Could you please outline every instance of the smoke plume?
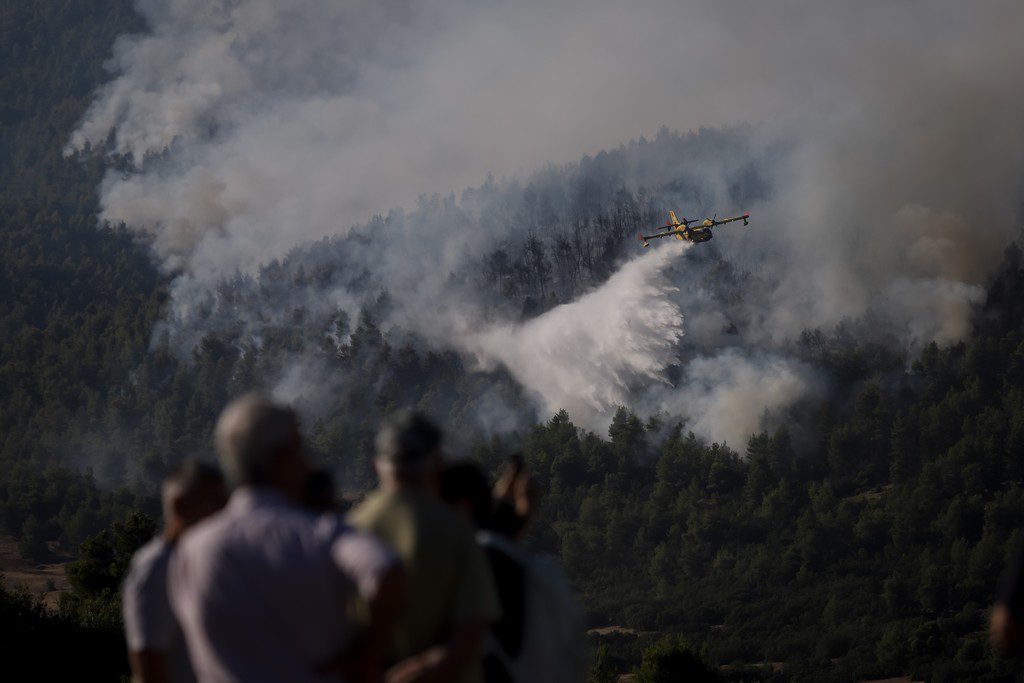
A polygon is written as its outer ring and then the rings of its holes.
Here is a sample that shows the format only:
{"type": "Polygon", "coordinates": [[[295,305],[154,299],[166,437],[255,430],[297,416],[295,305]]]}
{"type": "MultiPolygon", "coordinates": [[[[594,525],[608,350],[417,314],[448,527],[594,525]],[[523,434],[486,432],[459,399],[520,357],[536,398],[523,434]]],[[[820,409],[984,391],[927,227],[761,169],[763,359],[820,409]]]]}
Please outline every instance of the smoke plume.
{"type": "Polygon", "coordinates": [[[689,363],[680,390],[667,393],[661,398],[660,409],[667,415],[692,416],[688,426],[694,433],[709,440],[727,444],[742,450],[748,438],[763,428],[766,417],[771,422],[786,420],[785,411],[803,399],[820,397],[826,389],[813,368],[804,363],[776,355],[761,353],[745,353],[738,349],[731,348],[713,356],[696,358],[689,363]]]}
{"type": "MultiPolygon", "coordinates": [[[[195,310],[224,277],[251,273],[299,245],[365,225],[361,235],[387,230],[387,245],[348,242],[341,257],[363,265],[393,298],[392,322],[423,334],[434,344],[472,350],[483,363],[502,363],[550,409],[569,407],[587,421],[648,385],[655,404],[688,415],[701,434],[738,445],[766,413],[817,390],[813,370],[788,357],[791,342],[806,328],[829,329],[846,320],[869,320],[912,350],[932,339],[951,342],[967,334],[971,307],[981,299],[985,277],[1017,230],[1024,163],[1024,91],[1013,86],[1024,61],[1024,4],[996,0],[980,8],[953,0],[849,3],[759,2],[573,0],[475,3],[467,0],[389,1],[137,0],[150,31],[117,42],[110,79],[72,137],[68,150],[103,149],[134,159],[132,173],[110,172],[100,188],[104,218],[150,234],[156,259],[176,278],[167,325],[183,338],[197,339],[212,321],[195,310]],[[669,276],[678,293],[657,284],[668,249],[629,262],[600,289],[524,323],[453,279],[502,240],[524,238],[523,207],[451,200],[431,224],[408,224],[390,207],[412,205],[423,195],[452,193],[495,173],[506,198],[521,179],[538,188],[583,172],[570,161],[667,128],[682,130],[743,124],[743,144],[710,146],[686,159],[627,154],[616,182],[626,191],[645,194],[649,207],[674,207],[680,213],[750,210],[752,228],[717,231],[715,243],[728,262],[756,277],[758,291],[730,292],[710,286],[691,249],[669,276]],[[680,310],[693,348],[676,388],[667,390],[663,373],[680,341],[680,310]],[[770,179],[770,188],[745,194],[744,167],[770,179]],[[548,163],[556,170],[526,175],[548,163]]],[[[353,292],[341,288],[330,295],[352,307],[353,292]]],[[[552,214],[569,221],[570,201],[552,214]]]]}

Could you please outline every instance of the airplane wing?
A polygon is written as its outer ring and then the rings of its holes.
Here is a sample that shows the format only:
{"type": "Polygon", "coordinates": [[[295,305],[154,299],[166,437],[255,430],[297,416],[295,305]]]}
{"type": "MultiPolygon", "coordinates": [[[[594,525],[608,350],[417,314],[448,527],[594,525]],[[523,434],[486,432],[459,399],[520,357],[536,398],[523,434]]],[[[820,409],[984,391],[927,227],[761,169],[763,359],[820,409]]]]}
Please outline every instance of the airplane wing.
{"type": "Polygon", "coordinates": [[[742,220],[746,226],[749,219],[749,213],[744,213],[743,215],[720,220],[714,220],[712,225],[721,225],[742,220]]]}
{"type": "Polygon", "coordinates": [[[680,240],[685,240],[682,229],[673,230],[649,235],[638,234],[638,237],[645,247],[649,245],[648,240],[674,236],[680,240]]]}
{"type": "Polygon", "coordinates": [[[652,235],[645,236],[647,239],[652,239],[675,236],[683,236],[683,229],[677,229],[669,231],[663,232],[652,235]]]}
{"type": "Polygon", "coordinates": [[[691,220],[687,220],[684,216],[681,220],[677,218],[674,211],[669,211],[670,222],[657,228],[659,230],[668,230],[683,227],[687,227],[695,221],[691,220]]]}

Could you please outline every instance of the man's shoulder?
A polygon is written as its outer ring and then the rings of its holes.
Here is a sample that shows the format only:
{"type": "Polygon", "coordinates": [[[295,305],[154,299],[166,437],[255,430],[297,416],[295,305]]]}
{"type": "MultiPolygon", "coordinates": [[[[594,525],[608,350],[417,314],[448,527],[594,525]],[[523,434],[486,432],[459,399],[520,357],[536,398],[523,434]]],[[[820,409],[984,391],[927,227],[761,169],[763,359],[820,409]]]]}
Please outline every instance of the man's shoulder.
{"type": "Polygon", "coordinates": [[[147,565],[160,562],[166,560],[173,548],[173,544],[169,542],[161,535],[157,535],[139,548],[133,556],[133,562],[137,562],[141,565],[147,565]]]}
{"type": "Polygon", "coordinates": [[[168,565],[176,545],[158,536],[139,549],[133,557],[130,569],[122,587],[122,614],[128,648],[132,651],[153,650],[166,651],[172,642],[176,626],[169,601],[168,588],[168,565]]]}
{"type": "Polygon", "coordinates": [[[395,513],[401,506],[400,499],[393,493],[381,490],[376,490],[369,493],[364,500],[352,509],[345,517],[346,522],[352,526],[361,529],[369,529],[383,516],[395,513]]]}
{"type": "Polygon", "coordinates": [[[318,539],[332,541],[343,536],[353,535],[360,536],[370,536],[367,532],[352,522],[344,515],[332,512],[327,512],[314,516],[314,531],[318,539]]]}
{"type": "Polygon", "coordinates": [[[180,554],[189,557],[203,556],[205,564],[221,556],[235,556],[239,553],[259,555],[280,553],[286,547],[294,551],[301,548],[311,549],[320,541],[330,541],[349,529],[340,515],[329,514],[319,515],[295,505],[275,505],[248,509],[228,508],[190,529],[180,541],[180,554]]]}
{"type": "Polygon", "coordinates": [[[197,548],[203,548],[229,531],[233,521],[224,509],[222,511],[202,520],[186,530],[182,535],[177,544],[176,555],[183,555],[197,548]]]}
{"type": "Polygon", "coordinates": [[[466,544],[473,544],[475,531],[470,521],[457,511],[437,497],[419,492],[391,492],[378,490],[372,493],[348,515],[347,520],[356,528],[372,531],[376,530],[379,524],[392,525],[398,520],[403,524],[412,524],[425,529],[432,540],[455,539],[466,544]]]}
{"type": "Polygon", "coordinates": [[[169,559],[173,546],[160,536],[156,536],[136,551],[132,558],[125,581],[127,586],[147,584],[151,579],[165,577],[169,559]]]}

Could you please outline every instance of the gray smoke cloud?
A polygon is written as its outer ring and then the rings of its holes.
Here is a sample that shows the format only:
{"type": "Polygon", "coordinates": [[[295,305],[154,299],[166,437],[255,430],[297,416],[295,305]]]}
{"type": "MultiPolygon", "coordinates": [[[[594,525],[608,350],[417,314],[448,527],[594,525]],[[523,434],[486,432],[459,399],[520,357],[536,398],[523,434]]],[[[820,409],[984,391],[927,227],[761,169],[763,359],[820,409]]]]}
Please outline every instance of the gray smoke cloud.
{"type": "MultiPolygon", "coordinates": [[[[982,298],[984,277],[1017,231],[1024,159],[1024,92],[1013,86],[1024,62],[1023,5],[1009,0],[972,4],[952,0],[855,3],[565,0],[393,2],[138,0],[150,33],[120,39],[112,63],[113,75],[69,142],[69,152],[112,142],[112,151],[135,159],[134,173],[109,173],[101,188],[103,218],[150,233],[159,262],[176,275],[171,320],[202,333],[191,312],[195,302],[235,271],[250,272],[301,243],[342,232],[393,206],[413,204],[421,193],[454,191],[480,181],[488,172],[515,177],[548,163],[562,164],[666,126],[681,130],[748,122],[749,159],[777,146],[770,196],[749,207],[754,223],[748,231],[721,229],[714,242],[731,262],[760,275],[768,286],[737,305],[691,294],[702,288],[689,251],[671,279],[678,289],[636,327],[638,311],[609,319],[607,329],[589,331],[583,310],[601,300],[609,311],[627,301],[609,290],[642,270],[655,278],[662,252],[629,264],[599,292],[532,321],[492,320],[486,304],[442,286],[444,279],[484,252],[496,236],[469,230],[457,213],[428,227],[406,226],[374,268],[397,299],[394,315],[435,342],[471,350],[485,361],[503,363],[550,408],[569,403],[588,422],[627,395],[620,387],[647,378],[655,405],[689,415],[699,434],[739,445],[769,408],[783,408],[818,387],[807,368],[785,358],[787,344],[805,328],[828,328],[844,320],[872,318],[909,345],[958,339],[967,333],[971,306],[982,298]],[[672,306],[686,315],[687,339],[698,348],[673,396],[656,377],[680,331],[672,306]],[[640,367],[612,351],[569,361],[563,348],[573,333],[615,349],[616,340],[655,350],[640,367]],[[741,325],[741,345],[719,333],[731,321],[741,325]],[[583,376],[606,392],[578,391],[583,376]]],[[[726,212],[728,158],[677,161],[705,186],[709,205],[677,209],[726,212]]],[[[632,168],[631,186],[658,188],[661,165],[632,168]]]]}
{"type": "Polygon", "coordinates": [[[691,420],[688,426],[694,433],[709,440],[727,444],[742,451],[749,437],[764,427],[786,419],[786,411],[802,400],[821,397],[826,389],[816,370],[806,363],[770,353],[745,351],[737,348],[728,348],[712,356],[698,356],[687,365],[685,377],[678,391],[666,392],[658,397],[660,412],[673,416],[689,416],[691,420]]]}

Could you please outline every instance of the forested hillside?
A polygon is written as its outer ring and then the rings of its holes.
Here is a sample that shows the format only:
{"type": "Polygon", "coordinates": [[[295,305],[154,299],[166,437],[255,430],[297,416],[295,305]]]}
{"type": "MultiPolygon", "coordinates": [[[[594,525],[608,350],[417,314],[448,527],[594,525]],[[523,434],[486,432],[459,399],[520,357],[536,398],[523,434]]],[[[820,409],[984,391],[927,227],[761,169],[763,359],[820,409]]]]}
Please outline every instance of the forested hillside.
{"type": "MultiPolygon", "coordinates": [[[[821,371],[829,392],[796,403],[747,443],[714,444],[698,438],[680,417],[619,409],[606,435],[575,426],[565,412],[546,414],[504,368],[481,369],[463,352],[435,347],[417,331],[388,323],[392,297],[381,243],[428,227],[466,224],[501,235],[464,273],[442,273],[445,291],[473,290],[493,314],[529,320],[603,283],[622,262],[636,229],[659,220],[666,194],[698,201],[710,192],[695,178],[677,178],[653,195],[623,184],[621,170],[639,159],[694,157],[744,150],[743,132],[710,130],[639,140],[566,169],[547,169],[525,185],[489,181],[459,197],[424,197],[416,208],[380,217],[346,235],[305,246],[251,274],[227,279],[188,313],[203,325],[187,327],[168,312],[170,278],[153,265],[145,239],[121,226],[97,225],[97,187],[110,160],[86,154],[65,159],[61,150],[99,83],[116,35],[140,28],[128,1],[89,4],[50,1],[0,3],[0,524],[27,557],[45,559],[54,543],[80,558],[68,568],[72,586],[56,615],[6,585],[0,594],[4,659],[60,669],[76,659],[41,659],[57,650],[90,651],[96,666],[123,671],[116,590],[131,551],[155,530],[155,484],[168,466],[189,455],[209,456],[212,422],[228,398],[249,389],[287,391],[304,417],[313,452],[356,494],[370,485],[371,439],[382,416],[399,406],[416,405],[444,421],[453,454],[477,458],[494,472],[519,448],[540,482],[545,504],[529,538],[535,548],[560,555],[595,627],[614,624],[636,631],[597,637],[596,681],[639,667],[648,680],[656,680],[659,653],[689,650],[728,678],[808,679],[911,675],[931,680],[1010,679],[1015,665],[992,655],[982,629],[999,574],[1024,538],[1024,274],[1020,249],[1011,244],[989,283],[966,342],[916,351],[849,332],[863,321],[806,333],[785,352],[821,371]],[[365,295],[346,309],[315,295],[340,288],[365,295]],[[337,379],[312,388],[300,385],[308,372],[337,379]]],[[[745,289],[755,297],[765,274],[741,271],[710,246],[688,260],[719,299],[738,309],[745,289]]],[[[749,162],[729,170],[724,198],[741,205],[770,192],[769,164],[749,162]]]]}
{"type": "Polygon", "coordinates": [[[0,502],[4,529],[21,537],[24,552],[41,553],[47,540],[60,540],[70,548],[143,502],[128,491],[98,490],[91,474],[75,466],[87,444],[80,438],[103,420],[118,385],[145,354],[151,324],[159,310],[159,279],[146,254],[124,229],[98,226],[96,186],[103,171],[100,159],[83,162],[65,159],[62,154],[67,132],[75,123],[100,79],[115,36],[138,25],[128,1],[87,7],[72,2],[4,3],[0,20],[0,236],[0,379],[4,391],[0,407],[0,502]]]}
{"type": "Polygon", "coordinates": [[[539,541],[559,552],[599,621],[684,633],[715,662],[786,662],[785,671],[794,678],[834,677],[841,680],[909,674],[923,680],[979,680],[1011,674],[1015,665],[991,657],[984,629],[997,578],[1021,543],[1024,506],[1021,457],[1024,452],[1024,320],[1019,302],[1024,290],[1020,250],[1011,246],[969,342],[946,348],[928,347],[907,372],[880,372],[875,349],[847,345],[834,336],[807,335],[805,352],[824,355],[844,384],[845,403],[820,406],[815,412],[818,447],[803,457],[796,454],[786,428],[754,437],[740,453],[701,443],[676,425],[665,440],[650,438],[662,430],[622,411],[610,428],[610,442],[577,431],[563,414],[534,429],[527,440],[528,459],[543,476],[550,497],[539,541]]]}
{"type": "MultiPolygon", "coordinates": [[[[126,231],[97,225],[97,186],[105,165],[99,160],[80,162],[63,158],[63,144],[99,81],[116,35],[139,26],[129,2],[86,4],[70,2],[4,2],[0,6],[0,336],[0,526],[18,539],[24,557],[47,558],[49,541],[70,549],[136,509],[155,513],[150,491],[140,496],[122,487],[99,488],[91,471],[75,466],[87,445],[79,438],[97,425],[122,378],[146,353],[150,326],[159,309],[159,278],[145,252],[126,231]]],[[[69,602],[54,616],[28,595],[0,585],[1,650],[7,673],[36,670],[38,678],[79,675],[86,660],[97,676],[113,680],[126,669],[118,627],[69,602]]],[[[117,621],[116,603],[101,609],[117,621]]]]}

